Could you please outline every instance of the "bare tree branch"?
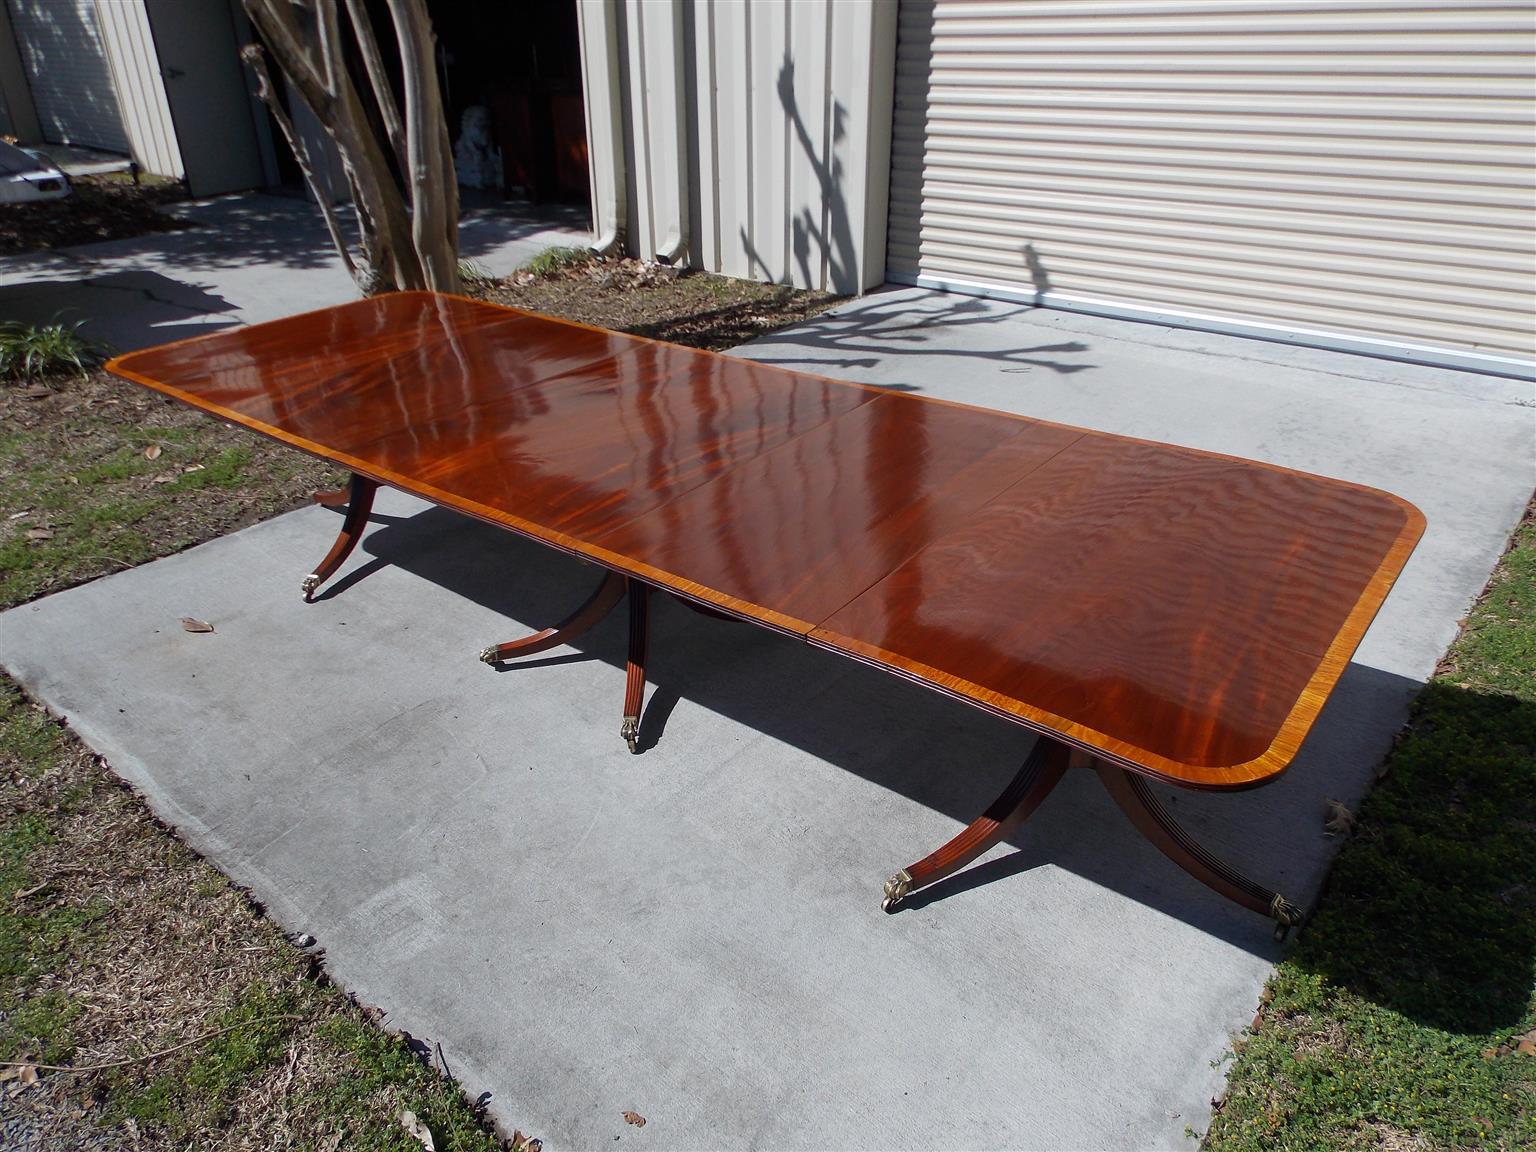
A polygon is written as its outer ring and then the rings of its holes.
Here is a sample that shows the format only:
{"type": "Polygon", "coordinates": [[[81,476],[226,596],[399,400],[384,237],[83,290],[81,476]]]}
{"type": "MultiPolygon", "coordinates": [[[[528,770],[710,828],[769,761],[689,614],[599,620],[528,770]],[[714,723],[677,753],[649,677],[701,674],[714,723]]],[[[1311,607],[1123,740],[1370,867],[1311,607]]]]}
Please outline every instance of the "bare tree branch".
{"type": "Polygon", "coordinates": [[[246,45],[241,54],[242,58],[251,68],[258,82],[257,96],[267,105],[291,150],[309,187],[318,203],[332,241],[348,273],[362,289],[365,285],[344,238],[326,192],[319,184],[307,147],[295,130],[280,102],[265,63],[263,51],[257,44],[246,45]]]}
{"type": "Polygon", "coordinates": [[[325,108],[331,97],[303,32],[285,0],[244,0],[244,9],[276,58],[279,68],[301,93],[306,103],[323,121],[325,108]]]}
{"type": "Polygon", "coordinates": [[[399,109],[385,69],[371,21],[361,0],[346,0],[348,11],[369,81],[389,140],[400,170],[404,171],[407,161],[404,131],[399,109]]]}

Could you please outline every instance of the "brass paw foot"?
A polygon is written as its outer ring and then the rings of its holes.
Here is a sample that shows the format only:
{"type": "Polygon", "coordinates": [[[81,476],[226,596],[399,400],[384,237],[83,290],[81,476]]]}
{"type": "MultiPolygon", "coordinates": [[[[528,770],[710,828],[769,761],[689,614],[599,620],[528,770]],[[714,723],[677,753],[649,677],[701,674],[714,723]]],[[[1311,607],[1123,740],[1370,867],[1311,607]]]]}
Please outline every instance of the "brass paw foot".
{"type": "Polygon", "coordinates": [[[1277,893],[1271,900],[1269,914],[1276,923],[1274,938],[1277,943],[1283,943],[1293,927],[1299,926],[1304,918],[1302,910],[1277,893]]]}
{"type": "Polygon", "coordinates": [[[881,909],[889,913],[893,911],[895,907],[911,890],[912,878],[905,869],[887,879],[884,885],[884,897],[881,904],[881,909]]]}
{"type": "Polygon", "coordinates": [[[633,755],[638,753],[639,716],[625,716],[621,725],[621,736],[626,742],[630,751],[633,755]]]}
{"type": "Polygon", "coordinates": [[[305,577],[301,585],[303,597],[307,602],[311,599],[314,592],[319,586],[323,579],[317,574],[311,573],[305,577]]]}
{"type": "Polygon", "coordinates": [[[497,655],[498,646],[494,645],[484,648],[479,654],[479,660],[488,664],[494,664],[498,662],[497,655]]]}

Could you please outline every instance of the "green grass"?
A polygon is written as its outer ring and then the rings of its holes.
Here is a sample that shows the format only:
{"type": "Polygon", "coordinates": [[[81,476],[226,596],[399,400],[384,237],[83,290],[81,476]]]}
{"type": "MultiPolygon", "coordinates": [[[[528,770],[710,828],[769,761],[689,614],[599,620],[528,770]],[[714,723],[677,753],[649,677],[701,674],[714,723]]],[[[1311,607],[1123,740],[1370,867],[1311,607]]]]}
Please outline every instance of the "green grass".
{"type": "Polygon", "coordinates": [[[68,374],[83,375],[103,361],[104,349],[79,334],[78,327],[61,324],[33,325],[12,321],[0,323],[0,380],[27,382],[68,374]]]}
{"type": "Polygon", "coordinates": [[[114,1094],[114,1111],[177,1141],[186,1140],[200,1129],[223,1127],[231,1120],[231,1108],[246,1082],[283,1058],[294,1027],[290,1019],[303,1006],[293,993],[276,993],[261,983],[244,988],[232,1006],[208,1019],[207,1032],[239,1025],[200,1044],[189,1058],[145,1082],[131,1083],[114,1094]]]}
{"type": "Polygon", "coordinates": [[[1316,915],[1270,982],[1257,1026],[1240,1039],[1223,1101],[1204,1144],[1216,1152],[1375,1148],[1536,1148],[1536,1057],[1515,1051],[1518,1038],[1536,1028],[1536,593],[1536,519],[1528,517],[1439,673],[1414,704],[1411,720],[1337,862],[1316,915]]]}
{"type": "MultiPolygon", "coordinates": [[[[56,840],[49,819],[37,812],[21,812],[0,817],[0,1060],[12,1059],[23,1053],[49,1063],[68,1057],[72,1049],[72,1024],[80,1008],[69,995],[43,986],[101,914],[100,906],[37,911],[21,895],[40,883],[30,865],[35,852],[56,840]]],[[[28,706],[10,684],[0,684],[0,753],[24,779],[33,779],[53,764],[64,742],[57,726],[28,706]]]]}
{"type": "Polygon", "coordinates": [[[178,406],[173,407],[143,389],[98,378],[57,383],[46,398],[26,399],[15,393],[0,394],[0,478],[0,606],[10,605],[172,552],[304,502],[307,492],[336,484],[334,469],[178,406]]]}
{"type": "Polygon", "coordinates": [[[561,271],[588,263],[595,259],[594,254],[587,249],[572,247],[556,246],[545,249],[530,260],[524,270],[538,277],[548,276],[561,271]]]}

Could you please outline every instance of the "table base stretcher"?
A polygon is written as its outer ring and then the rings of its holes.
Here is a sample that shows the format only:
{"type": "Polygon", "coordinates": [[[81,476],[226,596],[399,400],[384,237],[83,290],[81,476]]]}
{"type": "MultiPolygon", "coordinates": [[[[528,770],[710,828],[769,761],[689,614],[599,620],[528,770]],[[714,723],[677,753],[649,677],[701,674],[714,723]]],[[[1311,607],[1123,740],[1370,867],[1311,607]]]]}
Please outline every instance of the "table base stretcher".
{"type": "MultiPolygon", "coordinates": [[[[946,844],[885,880],[882,909],[894,913],[908,896],[959,871],[1008,837],[1037,809],[1072,766],[1091,769],[1136,828],[1169,859],[1222,896],[1274,920],[1277,942],[1304,920],[1299,906],[1246,876],[1202,847],[1171,817],[1143,776],[1039,733],[1034,748],[1010,783],[981,816],[946,844]]],[[[556,626],[482,649],[479,659],[490,664],[525,657],[571,642],[607,617],[628,593],[629,627],[625,693],[620,733],[632,753],[637,753],[645,682],[650,588],[644,582],[607,568],[601,583],[589,599],[556,626]]],[[[380,484],[354,472],[346,490],[315,493],[315,501],[325,507],[344,508],[343,524],[329,552],[301,584],[306,602],[342,566],[359,541],[380,484]]],[[[736,618],[679,596],[679,601],[702,614],[728,621],[736,618]]]]}

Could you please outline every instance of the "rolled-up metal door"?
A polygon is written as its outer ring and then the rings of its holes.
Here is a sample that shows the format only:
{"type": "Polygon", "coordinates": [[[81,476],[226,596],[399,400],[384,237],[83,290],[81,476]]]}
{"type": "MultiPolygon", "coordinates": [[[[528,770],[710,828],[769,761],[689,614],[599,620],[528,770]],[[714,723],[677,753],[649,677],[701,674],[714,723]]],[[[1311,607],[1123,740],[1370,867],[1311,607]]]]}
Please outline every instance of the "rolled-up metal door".
{"type": "Polygon", "coordinates": [[[1536,156],[1535,9],[1524,0],[1457,4],[1408,0],[901,0],[887,274],[893,280],[1483,368],[1524,372],[1533,360],[1533,273],[1536,269],[1536,156]]]}
{"type": "Polygon", "coordinates": [[[6,0],[26,71],[35,109],[45,141],[86,146],[127,154],[129,146],[110,69],[97,24],[95,0],[6,0]]]}

